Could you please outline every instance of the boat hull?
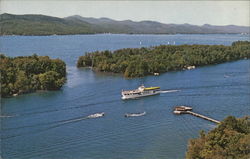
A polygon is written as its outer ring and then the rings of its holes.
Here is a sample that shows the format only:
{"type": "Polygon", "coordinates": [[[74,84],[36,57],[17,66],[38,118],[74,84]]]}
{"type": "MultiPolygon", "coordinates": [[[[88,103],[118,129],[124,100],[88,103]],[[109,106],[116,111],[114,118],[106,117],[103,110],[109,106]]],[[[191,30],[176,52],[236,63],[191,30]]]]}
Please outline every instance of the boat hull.
{"type": "Polygon", "coordinates": [[[136,94],[126,95],[122,95],[122,99],[124,100],[129,99],[134,99],[142,97],[150,96],[160,94],[160,91],[157,91],[153,93],[149,93],[145,94],[147,93],[143,94],[145,93],[140,94],[136,94]]]}

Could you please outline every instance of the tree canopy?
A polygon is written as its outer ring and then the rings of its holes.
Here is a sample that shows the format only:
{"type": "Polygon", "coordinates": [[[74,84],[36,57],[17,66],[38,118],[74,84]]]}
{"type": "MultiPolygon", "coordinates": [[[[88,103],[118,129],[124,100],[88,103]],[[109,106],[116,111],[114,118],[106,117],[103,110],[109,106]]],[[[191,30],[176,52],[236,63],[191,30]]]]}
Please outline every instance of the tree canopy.
{"type": "Polygon", "coordinates": [[[35,54],[31,56],[7,57],[1,53],[0,57],[1,89],[1,96],[6,97],[10,96],[14,94],[19,94],[31,92],[38,90],[57,90],[62,87],[66,80],[66,64],[62,60],[58,59],[51,59],[47,56],[38,56],[35,54]]]}
{"type": "Polygon", "coordinates": [[[246,117],[238,119],[232,116],[229,116],[220,123],[217,127],[206,134],[203,130],[200,133],[200,137],[195,139],[190,139],[188,146],[188,150],[186,154],[186,159],[250,159],[250,122],[249,117],[246,117]]]}
{"type": "Polygon", "coordinates": [[[181,70],[189,66],[202,66],[212,64],[216,64],[231,61],[247,58],[250,58],[250,41],[237,41],[239,42],[234,42],[231,46],[215,45],[162,45],[154,47],[144,48],[146,47],[138,48],[129,48],[117,50],[113,52],[107,50],[105,51],[98,51],[90,53],[86,53],[85,55],[78,58],[77,67],[92,67],[99,71],[108,72],[118,73],[122,73],[126,77],[141,77],[154,74],[156,72],[161,73],[170,71],[181,70]]]}

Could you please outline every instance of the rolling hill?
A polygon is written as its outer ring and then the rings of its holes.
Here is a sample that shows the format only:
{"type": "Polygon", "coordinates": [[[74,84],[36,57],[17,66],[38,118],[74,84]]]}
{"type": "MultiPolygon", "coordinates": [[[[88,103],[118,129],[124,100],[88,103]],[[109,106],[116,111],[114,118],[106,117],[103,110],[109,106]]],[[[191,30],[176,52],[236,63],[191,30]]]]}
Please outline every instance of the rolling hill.
{"type": "Polygon", "coordinates": [[[4,13],[0,15],[0,19],[1,35],[51,35],[56,34],[60,35],[75,34],[84,34],[107,33],[112,33],[117,34],[121,33],[128,34],[210,34],[225,33],[229,34],[240,33],[250,33],[249,27],[243,26],[230,25],[224,26],[217,26],[206,24],[201,26],[188,24],[166,24],[153,21],[143,21],[137,22],[129,20],[119,21],[114,20],[107,18],[88,18],[77,15],[61,18],[54,17],[42,15],[16,15],[4,13]]]}

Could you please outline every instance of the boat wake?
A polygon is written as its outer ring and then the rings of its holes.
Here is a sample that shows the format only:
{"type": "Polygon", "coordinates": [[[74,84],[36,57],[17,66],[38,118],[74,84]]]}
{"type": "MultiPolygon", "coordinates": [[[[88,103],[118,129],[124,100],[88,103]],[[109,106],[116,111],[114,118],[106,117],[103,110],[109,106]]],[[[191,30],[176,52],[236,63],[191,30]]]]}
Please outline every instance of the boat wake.
{"type": "MultiPolygon", "coordinates": [[[[32,132],[33,133],[38,133],[42,132],[55,128],[68,124],[77,122],[88,119],[103,117],[105,113],[103,111],[102,113],[98,113],[92,114],[88,116],[82,117],[72,118],[74,119],[63,120],[55,122],[39,124],[33,125],[29,125],[21,127],[11,128],[3,129],[5,130],[9,130],[25,128],[35,127],[43,125],[45,126],[47,125],[50,127],[48,127],[44,129],[39,129],[32,132]],[[49,126],[50,124],[51,126],[49,126]]],[[[3,137],[0,138],[1,139],[7,139],[20,136],[26,135],[32,133],[30,132],[24,132],[26,133],[22,133],[9,136],[3,137]]]]}
{"type": "Polygon", "coordinates": [[[146,112],[141,112],[143,113],[129,113],[125,114],[125,117],[137,117],[146,115],[146,112]]]}
{"type": "Polygon", "coordinates": [[[159,92],[162,93],[168,93],[175,92],[179,92],[181,90],[163,90],[159,92]]]}
{"type": "MultiPolygon", "coordinates": [[[[79,121],[87,119],[96,118],[98,118],[104,116],[105,113],[103,112],[101,113],[99,113],[88,115],[89,116],[79,117],[63,120],[50,122],[40,123],[32,125],[27,125],[19,127],[5,128],[1,129],[4,130],[8,130],[19,129],[26,128],[37,127],[51,125],[57,125],[70,123],[79,121]]],[[[12,116],[0,116],[1,117],[14,117],[12,116]]]]}
{"type": "Polygon", "coordinates": [[[0,118],[8,118],[15,117],[17,115],[0,115],[0,118]]]}

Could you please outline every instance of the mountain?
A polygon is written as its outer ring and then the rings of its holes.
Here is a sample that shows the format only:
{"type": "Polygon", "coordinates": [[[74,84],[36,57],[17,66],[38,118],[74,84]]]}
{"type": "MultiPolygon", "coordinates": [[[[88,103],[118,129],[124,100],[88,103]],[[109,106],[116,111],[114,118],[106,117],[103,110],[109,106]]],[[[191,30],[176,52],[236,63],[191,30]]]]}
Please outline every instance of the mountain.
{"type": "Polygon", "coordinates": [[[132,34],[140,33],[149,34],[147,33],[161,34],[192,33],[196,33],[194,34],[201,33],[233,33],[250,33],[249,27],[243,26],[230,25],[224,26],[217,26],[206,24],[202,26],[193,25],[187,24],[165,24],[153,21],[146,21],[136,22],[129,20],[122,21],[118,21],[106,18],[87,18],[76,15],[74,16],[67,17],[64,19],[74,20],[78,20],[90,23],[106,29],[107,30],[113,30],[113,32],[117,30],[121,30],[122,29],[126,31],[126,33],[134,33],[132,34]],[[109,29],[112,28],[114,29],[109,29]]]}
{"type": "Polygon", "coordinates": [[[61,34],[59,35],[68,34],[84,34],[107,33],[114,33],[137,34],[197,34],[205,34],[228,33],[250,33],[249,27],[241,26],[230,25],[226,26],[215,26],[207,24],[201,26],[186,24],[166,24],[158,22],[152,21],[143,21],[137,22],[129,20],[119,21],[114,20],[107,18],[90,18],[82,17],[78,15],[71,16],[64,18],[60,18],[42,15],[14,15],[5,13],[0,15],[0,19],[1,35],[46,35],[61,34]]]}
{"type": "Polygon", "coordinates": [[[1,14],[0,17],[0,21],[1,35],[43,35],[64,34],[81,34],[94,33],[93,30],[92,25],[86,22],[82,21],[77,21],[67,20],[62,18],[58,18],[49,16],[39,15],[19,15],[5,14],[1,14]]]}
{"type": "Polygon", "coordinates": [[[250,27],[240,26],[233,25],[221,26],[217,26],[206,24],[205,23],[202,27],[206,29],[214,29],[222,32],[223,31],[227,33],[250,33],[250,27]]]}

